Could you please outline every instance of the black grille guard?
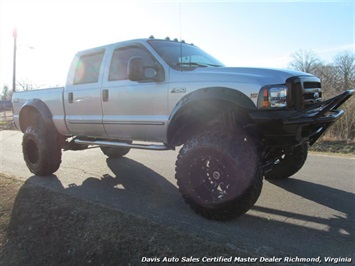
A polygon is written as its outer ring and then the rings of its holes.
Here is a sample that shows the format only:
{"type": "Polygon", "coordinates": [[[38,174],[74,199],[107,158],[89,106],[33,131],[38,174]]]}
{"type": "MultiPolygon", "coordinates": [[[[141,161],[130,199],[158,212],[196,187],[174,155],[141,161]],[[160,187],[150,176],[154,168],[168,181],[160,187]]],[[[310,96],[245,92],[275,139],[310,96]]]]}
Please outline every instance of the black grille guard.
{"type": "Polygon", "coordinates": [[[307,109],[293,114],[282,121],[285,128],[294,127],[296,126],[297,130],[296,136],[296,140],[300,143],[308,139],[310,146],[314,144],[333,124],[338,118],[344,114],[344,110],[337,110],[340,106],[348,100],[355,92],[355,90],[347,90],[342,94],[325,101],[314,104],[313,106],[307,109]]]}
{"type": "Polygon", "coordinates": [[[309,108],[305,110],[295,113],[288,117],[283,120],[284,125],[302,124],[325,123],[334,122],[345,112],[342,110],[336,110],[355,93],[355,90],[348,90],[343,93],[337,96],[322,102],[317,103],[313,105],[309,108]]]}
{"type": "Polygon", "coordinates": [[[352,96],[355,92],[355,90],[348,90],[343,93],[326,101],[316,103],[304,110],[298,111],[291,111],[282,110],[271,112],[262,111],[250,113],[249,115],[252,119],[260,132],[266,139],[271,146],[279,146],[298,145],[308,141],[309,145],[313,145],[331,126],[339,118],[344,114],[344,111],[338,108],[352,96]]]}

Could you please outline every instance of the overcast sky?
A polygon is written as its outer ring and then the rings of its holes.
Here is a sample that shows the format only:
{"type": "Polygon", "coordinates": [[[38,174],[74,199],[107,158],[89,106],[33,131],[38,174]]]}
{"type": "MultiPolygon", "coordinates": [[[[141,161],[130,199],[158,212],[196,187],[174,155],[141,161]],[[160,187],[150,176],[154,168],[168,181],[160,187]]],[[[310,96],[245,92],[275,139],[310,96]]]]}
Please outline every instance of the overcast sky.
{"type": "Polygon", "coordinates": [[[290,55],[300,49],[313,50],[322,59],[330,63],[337,53],[347,50],[354,52],[354,20],[355,2],[351,0],[327,1],[174,1],[131,1],[67,0],[57,1],[47,0],[43,1],[23,0],[0,0],[0,86],[12,84],[13,28],[18,28],[17,78],[45,86],[64,85],[69,65],[76,51],[129,39],[144,38],[153,35],[157,38],[164,38],[168,36],[185,40],[198,46],[229,66],[275,67],[280,68],[286,67],[290,61],[290,55]]]}

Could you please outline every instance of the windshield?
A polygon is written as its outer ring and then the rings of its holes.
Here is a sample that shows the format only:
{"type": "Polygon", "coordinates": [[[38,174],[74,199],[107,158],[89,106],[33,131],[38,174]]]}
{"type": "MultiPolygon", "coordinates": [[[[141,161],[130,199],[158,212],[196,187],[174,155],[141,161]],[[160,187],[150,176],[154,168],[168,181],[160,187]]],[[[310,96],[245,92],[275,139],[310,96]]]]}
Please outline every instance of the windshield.
{"type": "Polygon", "coordinates": [[[224,66],[221,62],[211,56],[199,48],[195,46],[189,44],[178,42],[159,40],[150,40],[149,43],[153,48],[164,60],[168,65],[176,69],[186,68],[207,67],[220,67],[224,66]]]}

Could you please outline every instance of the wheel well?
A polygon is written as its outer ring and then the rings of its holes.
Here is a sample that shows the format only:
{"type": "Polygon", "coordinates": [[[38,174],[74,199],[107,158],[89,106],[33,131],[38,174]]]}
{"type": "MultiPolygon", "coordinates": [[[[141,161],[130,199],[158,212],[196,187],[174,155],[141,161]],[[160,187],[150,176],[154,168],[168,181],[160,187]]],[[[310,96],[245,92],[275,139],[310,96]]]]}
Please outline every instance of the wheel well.
{"type": "Polygon", "coordinates": [[[32,99],[34,100],[30,100],[24,105],[19,113],[19,120],[20,128],[22,132],[25,132],[27,127],[32,126],[36,126],[38,127],[43,125],[56,128],[55,127],[52,118],[52,114],[47,105],[42,101],[38,99],[32,99]]]}
{"type": "Polygon", "coordinates": [[[26,106],[21,110],[19,118],[20,120],[20,128],[22,132],[25,132],[27,127],[32,126],[39,126],[42,122],[43,124],[43,120],[38,110],[31,106],[26,106]]]}
{"type": "Polygon", "coordinates": [[[177,146],[182,145],[189,138],[207,129],[214,127],[220,127],[224,130],[234,131],[237,126],[246,126],[252,122],[248,115],[248,109],[237,104],[222,100],[210,99],[200,100],[194,101],[183,106],[174,116],[169,125],[168,132],[168,142],[170,145],[177,146]]]}

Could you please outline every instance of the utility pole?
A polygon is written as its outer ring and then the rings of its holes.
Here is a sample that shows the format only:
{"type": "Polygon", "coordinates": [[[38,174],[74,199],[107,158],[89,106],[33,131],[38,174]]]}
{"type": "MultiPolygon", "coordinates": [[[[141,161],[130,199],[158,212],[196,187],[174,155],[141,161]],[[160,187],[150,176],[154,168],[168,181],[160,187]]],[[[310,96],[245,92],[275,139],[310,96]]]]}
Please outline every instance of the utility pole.
{"type": "Polygon", "coordinates": [[[16,90],[16,57],[17,43],[16,45],[17,41],[17,30],[16,26],[13,30],[14,45],[13,60],[13,82],[12,87],[14,93],[16,90]]]}

